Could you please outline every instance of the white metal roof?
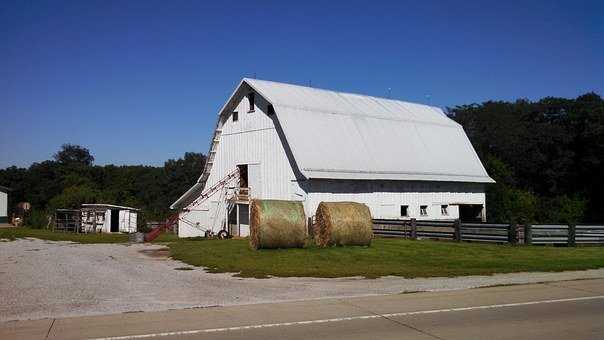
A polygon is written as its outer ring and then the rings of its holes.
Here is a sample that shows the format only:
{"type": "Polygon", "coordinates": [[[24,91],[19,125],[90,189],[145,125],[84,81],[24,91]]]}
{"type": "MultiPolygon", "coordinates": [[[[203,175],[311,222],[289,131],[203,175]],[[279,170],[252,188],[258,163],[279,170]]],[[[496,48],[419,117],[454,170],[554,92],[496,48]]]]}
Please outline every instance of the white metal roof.
{"type": "Polygon", "coordinates": [[[492,183],[461,126],[446,116],[441,109],[425,105],[348,93],[343,93],[295,85],[246,78],[241,83],[246,83],[272,104],[300,171],[307,178],[395,180],[454,181],[492,183]]]}
{"type": "MultiPolygon", "coordinates": [[[[494,182],[488,175],[461,126],[446,116],[440,108],[402,101],[334,91],[263,80],[244,78],[220,111],[218,116],[227,114],[251,88],[272,104],[298,167],[303,175],[308,178],[335,179],[401,180],[444,181],[490,183],[494,182]]],[[[203,175],[197,183],[170,207],[176,207],[191,200],[204,189],[203,175]]]]}
{"type": "Polygon", "coordinates": [[[111,204],[104,204],[98,203],[100,204],[82,204],[83,209],[84,208],[92,208],[111,209],[116,209],[125,210],[138,211],[139,209],[131,207],[115,205],[111,204]]]}

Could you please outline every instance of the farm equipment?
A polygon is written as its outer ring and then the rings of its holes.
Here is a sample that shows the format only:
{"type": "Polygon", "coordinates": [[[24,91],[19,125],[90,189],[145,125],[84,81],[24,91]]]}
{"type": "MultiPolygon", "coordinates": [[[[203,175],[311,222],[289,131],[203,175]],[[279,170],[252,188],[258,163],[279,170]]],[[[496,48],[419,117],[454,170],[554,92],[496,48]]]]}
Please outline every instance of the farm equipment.
{"type": "MultiPolygon", "coordinates": [[[[199,224],[186,219],[186,217],[191,211],[190,207],[193,207],[203,202],[213,195],[219,190],[223,188],[233,180],[239,177],[239,169],[236,169],[228,174],[217,183],[204,192],[196,199],[188,205],[169,217],[165,222],[154,228],[144,235],[144,242],[150,242],[156,239],[160,234],[166,230],[169,230],[180,221],[182,221],[186,224],[198,229],[202,229],[204,232],[205,237],[210,238],[215,238],[224,239],[230,236],[226,229],[222,229],[216,233],[212,230],[207,228],[203,229],[199,224]]],[[[226,208],[229,209],[230,205],[226,208]]]]}

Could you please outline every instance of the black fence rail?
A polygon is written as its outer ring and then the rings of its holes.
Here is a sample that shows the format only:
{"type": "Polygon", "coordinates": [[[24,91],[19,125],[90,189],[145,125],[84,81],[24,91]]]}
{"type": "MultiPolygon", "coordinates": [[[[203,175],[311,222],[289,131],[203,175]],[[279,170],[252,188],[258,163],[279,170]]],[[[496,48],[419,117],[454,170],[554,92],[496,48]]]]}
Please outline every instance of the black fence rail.
{"type": "Polygon", "coordinates": [[[443,220],[437,221],[417,220],[413,219],[407,220],[373,219],[373,230],[375,235],[383,237],[393,237],[415,239],[441,239],[459,241],[484,242],[518,244],[562,244],[572,246],[579,244],[604,244],[604,225],[529,225],[481,223],[463,223],[458,220],[443,220]]]}

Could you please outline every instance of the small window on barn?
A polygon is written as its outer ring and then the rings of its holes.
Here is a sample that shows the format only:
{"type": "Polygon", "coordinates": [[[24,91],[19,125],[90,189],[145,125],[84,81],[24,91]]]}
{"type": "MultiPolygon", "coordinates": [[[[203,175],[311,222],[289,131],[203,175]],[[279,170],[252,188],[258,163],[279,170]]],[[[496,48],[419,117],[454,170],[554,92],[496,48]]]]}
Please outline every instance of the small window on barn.
{"type": "Polygon", "coordinates": [[[232,113],[233,121],[234,122],[238,121],[238,113],[239,112],[235,111],[232,113]]]}
{"type": "Polygon", "coordinates": [[[400,213],[401,217],[408,217],[408,205],[401,205],[400,208],[400,213]]]}
{"type": "Polygon", "coordinates": [[[268,105],[267,111],[267,115],[269,115],[269,116],[274,114],[275,112],[273,105],[268,105]]]}
{"type": "Polygon", "coordinates": [[[426,216],[428,215],[427,210],[427,205],[421,205],[420,208],[420,215],[422,216],[426,216]]]}
{"type": "Polygon", "coordinates": [[[254,112],[255,108],[255,95],[252,91],[251,93],[249,93],[247,97],[248,99],[249,104],[249,108],[248,112],[254,112]]]}
{"type": "Polygon", "coordinates": [[[448,210],[448,205],[441,205],[441,215],[446,216],[448,216],[449,215],[448,210]]]}

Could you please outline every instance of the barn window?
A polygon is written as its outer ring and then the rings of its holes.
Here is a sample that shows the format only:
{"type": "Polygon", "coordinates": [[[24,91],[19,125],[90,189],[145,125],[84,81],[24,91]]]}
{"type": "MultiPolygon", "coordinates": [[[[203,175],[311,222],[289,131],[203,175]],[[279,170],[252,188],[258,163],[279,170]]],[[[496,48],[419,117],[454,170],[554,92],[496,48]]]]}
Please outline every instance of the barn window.
{"type": "Polygon", "coordinates": [[[255,95],[252,91],[251,93],[249,93],[247,97],[248,99],[249,104],[249,108],[248,112],[254,112],[255,108],[255,95]]]}
{"type": "Polygon", "coordinates": [[[446,216],[448,216],[449,215],[448,210],[448,205],[441,205],[441,215],[446,216]]]}
{"type": "Polygon", "coordinates": [[[408,217],[408,205],[401,205],[400,208],[400,213],[401,217],[408,217]]]}
{"type": "Polygon", "coordinates": [[[234,122],[238,121],[238,113],[239,112],[235,111],[232,113],[233,121],[234,122]]]}
{"type": "Polygon", "coordinates": [[[426,216],[428,215],[427,210],[427,205],[421,205],[420,208],[420,215],[422,216],[426,216]]]}

